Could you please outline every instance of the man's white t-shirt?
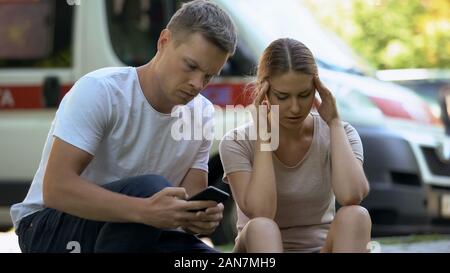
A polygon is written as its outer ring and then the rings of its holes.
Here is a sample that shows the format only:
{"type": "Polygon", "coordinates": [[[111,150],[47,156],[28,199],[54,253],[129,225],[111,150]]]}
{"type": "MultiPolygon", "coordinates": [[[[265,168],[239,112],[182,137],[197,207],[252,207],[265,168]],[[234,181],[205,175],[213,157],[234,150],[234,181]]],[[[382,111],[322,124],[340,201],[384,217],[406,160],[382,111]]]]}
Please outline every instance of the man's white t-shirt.
{"type": "Polygon", "coordinates": [[[211,146],[212,124],[214,109],[211,103],[200,94],[183,107],[183,112],[177,117],[156,111],[147,100],[140,86],[136,67],[115,67],[101,69],[90,73],[79,79],[62,101],[51,126],[44,148],[40,164],[25,200],[12,206],[11,214],[16,230],[21,219],[26,216],[45,208],[43,200],[43,178],[54,136],[93,155],[92,160],[80,176],[95,184],[102,185],[127,177],[149,174],[155,174],[163,176],[175,186],[179,186],[189,169],[194,168],[208,171],[209,150],[211,146]],[[196,126],[203,125],[210,128],[194,140],[174,138],[173,133],[181,130],[180,117],[196,126]]]}

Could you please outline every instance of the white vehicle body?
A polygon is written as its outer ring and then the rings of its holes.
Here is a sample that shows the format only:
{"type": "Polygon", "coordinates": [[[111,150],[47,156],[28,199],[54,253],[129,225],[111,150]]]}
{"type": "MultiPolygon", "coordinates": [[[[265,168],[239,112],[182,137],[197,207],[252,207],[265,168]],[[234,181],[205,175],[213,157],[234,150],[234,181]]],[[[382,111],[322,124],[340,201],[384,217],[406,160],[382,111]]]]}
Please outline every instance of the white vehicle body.
{"type": "MultiPolygon", "coordinates": [[[[384,83],[365,75],[354,73],[359,64],[356,57],[340,42],[321,28],[307,11],[296,0],[275,2],[266,0],[251,0],[235,1],[217,0],[216,2],[231,14],[236,23],[239,33],[240,45],[243,55],[247,54],[254,60],[273,39],[284,37],[291,37],[304,42],[313,52],[318,60],[321,78],[335,94],[342,119],[347,121],[360,128],[381,128],[407,147],[409,159],[418,170],[416,175],[420,186],[412,189],[407,180],[398,191],[404,199],[414,192],[414,196],[428,200],[428,204],[415,204],[413,209],[404,206],[409,200],[401,201],[402,205],[392,205],[402,214],[413,215],[415,210],[428,210],[435,217],[448,217],[450,213],[444,207],[447,201],[450,187],[450,176],[440,175],[431,171],[423,149],[428,148],[435,152],[440,145],[449,145],[449,137],[444,134],[444,127],[436,125],[420,98],[407,89],[393,84],[384,83]],[[392,101],[402,110],[390,114],[385,111],[392,101]],[[426,193],[418,192],[423,185],[427,188],[426,193]],[[428,193],[433,198],[427,199],[423,195],[428,193]]],[[[63,94],[68,91],[75,81],[85,74],[101,67],[126,65],[113,46],[107,4],[105,0],[91,0],[89,1],[69,1],[73,10],[71,53],[71,66],[62,68],[0,67],[0,188],[4,182],[10,187],[18,184],[27,186],[32,179],[37,168],[46,136],[55,112],[56,107],[45,107],[48,99],[43,92],[43,86],[49,77],[57,78],[63,94]],[[28,94],[34,98],[34,103],[28,103],[28,94]]],[[[217,78],[205,91],[207,96],[219,107],[234,103],[249,79],[243,76],[232,75],[217,78]]],[[[222,111],[216,111],[216,126],[229,129],[235,126],[234,120],[221,115],[222,111]]],[[[217,135],[211,151],[212,166],[219,167],[217,146],[224,130],[216,130],[217,135]]],[[[9,224],[9,205],[0,202],[0,226],[9,224]]],[[[383,192],[394,187],[391,180],[389,183],[376,183],[374,193],[383,192]]],[[[399,166],[395,173],[408,174],[410,167],[398,161],[399,166]]],[[[383,204],[391,201],[378,200],[368,204],[375,209],[384,209],[383,204]]],[[[175,7],[174,1],[163,1],[163,6],[173,11],[175,7]]],[[[212,179],[221,179],[221,171],[212,170],[212,179]]],[[[377,149],[365,153],[368,160],[377,149]]],[[[395,153],[384,146],[383,152],[395,153]]],[[[379,159],[379,155],[373,155],[374,161],[379,159]]],[[[133,2],[142,4],[151,0],[133,2]]],[[[367,171],[380,172],[375,169],[367,171]]],[[[170,17],[170,11],[165,17],[170,17]]],[[[242,117],[242,111],[237,114],[242,117]]],[[[395,200],[395,193],[391,199],[395,200]]]]}

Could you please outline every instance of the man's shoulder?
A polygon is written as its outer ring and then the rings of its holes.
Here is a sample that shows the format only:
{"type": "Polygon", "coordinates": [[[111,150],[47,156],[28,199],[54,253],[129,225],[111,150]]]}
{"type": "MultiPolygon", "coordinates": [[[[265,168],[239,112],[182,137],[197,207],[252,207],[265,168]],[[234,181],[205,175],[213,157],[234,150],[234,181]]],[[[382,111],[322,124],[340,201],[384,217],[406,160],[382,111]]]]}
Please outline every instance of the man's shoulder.
{"type": "Polygon", "coordinates": [[[89,101],[102,104],[115,103],[117,102],[117,97],[124,97],[121,94],[128,90],[127,79],[131,79],[133,70],[128,67],[108,67],[96,70],[84,75],[79,79],[77,81],[62,101],[63,107],[69,100],[71,104],[85,103],[89,101]]]}
{"type": "Polygon", "coordinates": [[[137,77],[133,67],[106,67],[91,72],[86,74],[79,79],[76,84],[77,89],[82,89],[92,95],[95,93],[100,96],[116,96],[123,93],[131,93],[126,91],[135,86],[136,77],[137,77]]]}
{"type": "Polygon", "coordinates": [[[132,68],[130,67],[104,67],[106,68],[101,68],[88,73],[82,77],[87,77],[97,79],[101,79],[118,77],[128,75],[133,72],[132,68]]]}

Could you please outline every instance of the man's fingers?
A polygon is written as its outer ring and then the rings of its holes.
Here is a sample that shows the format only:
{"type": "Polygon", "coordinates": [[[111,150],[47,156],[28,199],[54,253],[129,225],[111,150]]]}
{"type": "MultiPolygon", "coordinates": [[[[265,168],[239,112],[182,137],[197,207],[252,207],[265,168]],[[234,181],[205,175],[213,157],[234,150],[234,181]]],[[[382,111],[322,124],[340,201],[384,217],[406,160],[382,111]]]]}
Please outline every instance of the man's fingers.
{"type": "Polygon", "coordinates": [[[222,203],[221,203],[217,205],[218,206],[208,208],[206,211],[203,211],[197,212],[197,216],[198,215],[200,220],[203,221],[216,221],[220,222],[223,218],[223,211],[224,207],[222,203]]]}
{"type": "Polygon", "coordinates": [[[198,215],[200,220],[202,221],[209,222],[219,222],[223,219],[223,215],[222,213],[208,214],[202,213],[204,214],[198,215]]]}
{"type": "MultiPolygon", "coordinates": [[[[219,224],[219,222],[215,221],[211,221],[207,222],[203,221],[193,221],[189,223],[188,226],[196,229],[197,230],[201,230],[200,234],[201,233],[212,232],[219,224]]],[[[189,229],[191,229],[190,227],[189,229]]]]}
{"type": "Polygon", "coordinates": [[[195,226],[191,224],[185,224],[183,227],[189,230],[189,232],[191,232],[195,234],[202,234],[203,232],[202,230],[195,226]]]}
{"type": "Polygon", "coordinates": [[[205,212],[205,214],[214,214],[218,213],[223,212],[224,208],[224,205],[222,203],[218,203],[220,204],[217,204],[217,206],[208,208],[205,212]]]}
{"type": "Polygon", "coordinates": [[[201,210],[206,209],[210,207],[214,207],[218,204],[214,201],[187,201],[184,207],[185,210],[201,210]]]}
{"type": "Polygon", "coordinates": [[[165,195],[170,196],[176,197],[180,199],[186,200],[188,196],[186,192],[185,188],[181,187],[167,187],[162,190],[161,189],[161,194],[165,195]]]}
{"type": "Polygon", "coordinates": [[[195,212],[184,211],[179,214],[179,219],[184,222],[188,222],[197,221],[200,219],[200,216],[195,212]]]}

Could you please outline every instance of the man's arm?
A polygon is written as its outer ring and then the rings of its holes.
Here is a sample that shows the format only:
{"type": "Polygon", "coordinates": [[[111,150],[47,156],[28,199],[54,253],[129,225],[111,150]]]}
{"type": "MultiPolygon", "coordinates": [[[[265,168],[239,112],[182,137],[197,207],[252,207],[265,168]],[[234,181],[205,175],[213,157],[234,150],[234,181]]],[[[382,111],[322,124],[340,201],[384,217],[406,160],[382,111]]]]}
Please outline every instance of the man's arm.
{"type": "MultiPolygon", "coordinates": [[[[217,204],[213,201],[212,204],[206,211],[202,212],[197,212],[198,220],[192,221],[187,221],[182,227],[188,232],[199,234],[210,234],[216,229],[223,217],[223,204],[217,204]]],[[[186,175],[182,181],[181,186],[185,188],[188,196],[192,196],[206,188],[208,185],[208,175],[206,171],[198,169],[191,168],[186,175]]]]}
{"type": "Polygon", "coordinates": [[[198,220],[197,216],[187,210],[210,206],[212,202],[208,203],[200,201],[190,202],[185,201],[186,191],[182,188],[167,188],[148,198],[142,198],[132,197],[110,191],[81,178],[80,175],[92,159],[92,155],[60,139],[55,136],[44,177],[43,186],[44,202],[46,206],[83,218],[97,221],[142,223],[160,228],[176,228],[186,221],[198,220]]]}
{"type": "Polygon", "coordinates": [[[185,188],[187,193],[189,197],[194,195],[200,192],[205,189],[208,185],[208,174],[205,170],[191,168],[188,172],[183,179],[181,183],[181,186],[185,188]]]}

